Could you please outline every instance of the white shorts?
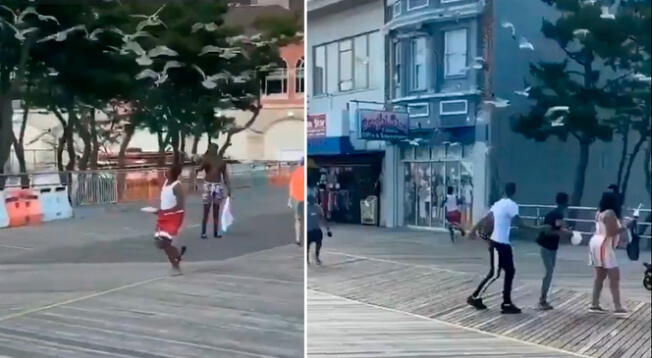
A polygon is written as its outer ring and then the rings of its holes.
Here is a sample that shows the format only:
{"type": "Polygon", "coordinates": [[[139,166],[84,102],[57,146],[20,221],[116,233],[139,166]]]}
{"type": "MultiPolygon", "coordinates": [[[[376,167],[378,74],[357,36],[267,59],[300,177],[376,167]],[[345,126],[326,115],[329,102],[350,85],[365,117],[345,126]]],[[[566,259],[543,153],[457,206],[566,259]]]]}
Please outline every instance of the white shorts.
{"type": "Polygon", "coordinates": [[[595,235],[590,239],[589,246],[589,265],[596,267],[601,267],[606,269],[617,268],[618,264],[615,250],[613,247],[613,241],[601,235],[595,235]]]}

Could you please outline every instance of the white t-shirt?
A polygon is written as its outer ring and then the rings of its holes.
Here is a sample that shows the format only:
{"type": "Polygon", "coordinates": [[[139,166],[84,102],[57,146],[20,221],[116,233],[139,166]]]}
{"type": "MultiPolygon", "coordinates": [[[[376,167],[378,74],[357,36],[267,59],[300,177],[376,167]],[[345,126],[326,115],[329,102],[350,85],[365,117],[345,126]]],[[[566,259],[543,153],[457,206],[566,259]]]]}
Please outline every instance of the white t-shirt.
{"type": "Polygon", "coordinates": [[[446,212],[450,212],[459,211],[458,203],[457,201],[457,197],[453,194],[451,195],[447,195],[446,200],[446,212]]]}
{"type": "Polygon", "coordinates": [[[519,209],[517,204],[512,200],[508,198],[503,198],[495,203],[490,210],[493,214],[494,220],[494,229],[491,238],[492,241],[505,244],[510,244],[510,235],[512,219],[519,214],[519,209]]]}

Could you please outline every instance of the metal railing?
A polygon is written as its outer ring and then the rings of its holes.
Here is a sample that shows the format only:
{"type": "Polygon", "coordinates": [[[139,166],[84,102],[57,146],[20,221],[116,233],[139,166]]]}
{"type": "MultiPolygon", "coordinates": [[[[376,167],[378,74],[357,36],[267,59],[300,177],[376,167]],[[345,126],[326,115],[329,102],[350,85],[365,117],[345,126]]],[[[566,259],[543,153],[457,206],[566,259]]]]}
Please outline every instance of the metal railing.
{"type": "MultiPolygon", "coordinates": [[[[120,202],[129,202],[154,200],[158,198],[158,189],[165,179],[164,175],[167,168],[132,168],[130,169],[106,169],[91,171],[48,172],[0,175],[5,184],[5,191],[21,187],[21,178],[27,176],[32,190],[39,191],[43,189],[59,186],[67,187],[71,205],[75,207],[94,205],[114,204],[120,202]]],[[[292,162],[253,162],[240,164],[231,164],[228,168],[232,183],[235,189],[250,187],[266,182],[270,176],[288,174],[290,169],[298,163],[292,162]]],[[[203,178],[201,174],[195,175],[195,166],[186,166],[183,171],[180,180],[186,192],[192,194],[198,193],[202,186],[203,178]]]]}
{"type": "MultiPolygon", "coordinates": [[[[592,207],[568,207],[568,217],[564,220],[574,227],[574,230],[578,231],[584,235],[592,235],[595,227],[595,214],[598,208],[592,207]]],[[[551,205],[519,205],[520,213],[521,218],[532,221],[536,224],[542,224],[545,214],[557,206],[551,205]]],[[[651,238],[650,230],[651,226],[650,219],[651,209],[642,209],[640,211],[640,216],[638,220],[638,231],[641,237],[650,240],[651,238]]],[[[623,216],[628,216],[632,218],[635,208],[623,208],[623,216]]]]}

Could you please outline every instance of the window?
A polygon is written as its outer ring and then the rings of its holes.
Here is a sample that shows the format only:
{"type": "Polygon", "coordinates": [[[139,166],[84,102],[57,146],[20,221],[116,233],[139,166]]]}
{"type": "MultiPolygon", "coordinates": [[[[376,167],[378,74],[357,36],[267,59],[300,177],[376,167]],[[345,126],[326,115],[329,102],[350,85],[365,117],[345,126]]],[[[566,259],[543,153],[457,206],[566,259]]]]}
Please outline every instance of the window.
{"type": "Polygon", "coordinates": [[[394,93],[394,97],[399,97],[401,92],[401,85],[402,73],[401,75],[402,67],[402,47],[400,42],[395,42],[393,45],[393,56],[394,60],[393,69],[393,79],[394,93]]]}
{"type": "Polygon", "coordinates": [[[427,103],[418,103],[414,104],[409,104],[408,107],[408,112],[411,118],[416,117],[427,117],[429,114],[429,107],[427,103]]]}
{"type": "Polygon", "coordinates": [[[353,89],[353,43],[351,39],[347,39],[339,42],[339,81],[338,83],[340,91],[348,91],[353,89]]]}
{"type": "Polygon", "coordinates": [[[446,77],[455,76],[465,76],[467,69],[467,29],[459,29],[457,30],[447,31],[445,34],[445,46],[444,61],[445,75],[446,77]]]}
{"type": "Polygon", "coordinates": [[[305,71],[305,62],[303,57],[298,60],[296,67],[295,89],[296,93],[304,93],[305,91],[305,81],[304,77],[305,71]]]}
{"type": "Polygon", "coordinates": [[[288,91],[287,68],[283,68],[274,71],[266,76],[264,86],[264,94],[267,96],[282,95],[286,95],[288,91]]]}
{"type": "Polygon", "coordinates": [[[395,17],[400,15],[401,13],[402,7],[401,9],[402,4],[401,0],[395,0],[394,4],[392,6],[392,17],[395,17]]]}
{"type": "Polygon", "coordinates": [[[326,80],[326,46],[318,46],[314,48],[313,83],[313,95],[321,95],[327,93],[326,80]]]}
{"type": "Polygon", "coordinates": [[[412,40],[412,59],[413,63],[412,68],[412,90],[424,90],[426,87],[426,37],[419,37],[412,40]]]}
{"type": "Polygon", "coordinates": [[[440,114],[443,115],[468,114],[468,100],[452,100],[450,101],[444,101],[440,102],[440,114]]]}
{"type": "Polygon", "coordinates": [[[354,53],[355,57],[354,66],[354,88],[358,89],[367,88],[369,87],[369,41],[368,35],[363,35],[355,38],[354,41],[354,53]]]}
{"type": "Polygon", "coordinates": [[[408,10],[408,11],[417,9],[422,8],[428,6],[429,2],[429,0],[407,0],[408,2],[407,6],[408,10]]]}

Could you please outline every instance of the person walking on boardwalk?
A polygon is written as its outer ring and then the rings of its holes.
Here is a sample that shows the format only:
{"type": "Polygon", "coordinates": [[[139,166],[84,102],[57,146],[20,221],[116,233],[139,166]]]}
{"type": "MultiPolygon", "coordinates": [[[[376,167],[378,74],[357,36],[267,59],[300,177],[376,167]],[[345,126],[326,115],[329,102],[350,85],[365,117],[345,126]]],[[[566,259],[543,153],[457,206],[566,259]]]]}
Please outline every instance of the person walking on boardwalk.
{"type": "Polygon", "coordinates": [[[461,224],[461,219],[462,215],[459,207],[458,198],[454,193],[454,189],[451,185],[447,189],[447,194],[445,199],[442,203],[442,205],[445,209],[445,214],[450,234],[451,241],[454,242],[455,240],[455,230],[459,231],[462,237],[466,236],[461,224]]]}
{"type": "MultiPolygon", "coordinates": [[[[540,230],[546,228],[546,226],[531,226],[524,223],[519,216],[519,207],[513,199],[516,192],[516,185],[513,183],[508,183],[505,187],[503,198],[495,203],[490,209],[491,215],[492,225],[485,223],[484,225],[493,227],[489,243],[489,272],[479,285],[472,295],[467,298],[467,303],[472,306],[478,309],[487,309],[487,306],[483,304],[482,296],[490,285],[498,279],[501,271],[505,272],[503,295],[503,302],[501,305],[501,313],[506,314],[516,314],[521,313],[521,309],[516,306],[512,301],[511,297],[512,285],[515,274],[515,269],[510,238],[511,227],[513,223],[519,228],[533,230],[540,230]]],[[[474,227],[473,233],[478,230],[474,227]]]]}
{"type": "Polygon", "coordinates": [[[619,286],[620,280],[620,273],[615,251],[620,243],[620,235],[626,232],[630,223],[628,220],[621,221],[620,202],[620,196],[612,192],[605,192],[602,196],[599,204],[599,208],[595,218],[596,225],[594,234],[591,238],[589,244],[589,260],[590,264],[594,269],[594,280],[591,306],[589,307],[589,311],[593,313],[607,313],[600,305],[600,298],[605,279],[609,278],[609,286],[613,300],[616,315],[625,315],[628,313],[622,305],[619,286]]]}
{"type": "Polygon", "coordinates": [[[181,165],[173,164],[166,173],[166,180],[161,190],[160,197],[160,209],[156,212],[157,216],[157,221],[156,230],[154,236],[157,247],[165,252],[169,261],[172,266],[172,275],[178,275],[182,274],[180,264],[182,257],[186,250],[185,246],[180,247],[178,240],[178,234],[184,219],[185,207],[185,197],[179,179],[182,169],[181,165]]]}
{"type": "Polygon", "coordinates": [[[231,197],[232,193],[227,168],[227,163],[219,156],[218,151],[219,147],[215,143],[210,143],[200,166],[196,172],[205,171],[205,176],[202,195],[203,211],[201,238],[207,239],[206,228],[211,208],[213,213],[213,232],[215,238],[221,238],[219,223],[220,219],[220,210],[222,202],[226,197],[231,197]]]}
{"type": "Polygon", "coordinates": [[[307,223],[307,234],[306,255],[307,263],[310,264],[310,247],[313,242],[316,246],[315,255],[315,260],[317,265],[321,265],[320,255],[323,238],[323,233],[322,228],[326,228],[328,237],[333,236],[324,215],[321,207],[316,202],[314,195],[308,194],[306,207],[307,223]]]}
{"type": "Polygon", "coordinates": [[[549,304],[547,297],[556,263],[557,253],[561,236],[562,237],[568,238],[570,233],[565,227],[566,226],[564,220],[569,198],[568,194],[561,192],[556,195],[556,203],[557,207],[549,212],[545,215],[543,223],[550,226],[551,230],[542,230],[537,238],[537,242],[540,247],[541,258],[545,269],[545,274],[542,281],[541,292],[538,305],[539,310],[550,310],[554,308],[549,304]]]}

